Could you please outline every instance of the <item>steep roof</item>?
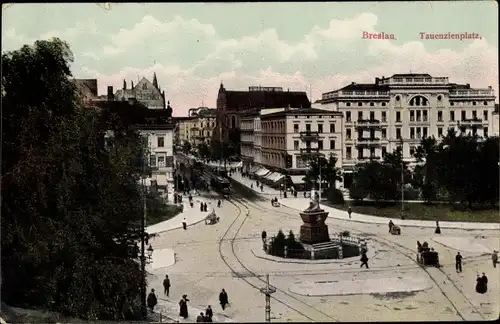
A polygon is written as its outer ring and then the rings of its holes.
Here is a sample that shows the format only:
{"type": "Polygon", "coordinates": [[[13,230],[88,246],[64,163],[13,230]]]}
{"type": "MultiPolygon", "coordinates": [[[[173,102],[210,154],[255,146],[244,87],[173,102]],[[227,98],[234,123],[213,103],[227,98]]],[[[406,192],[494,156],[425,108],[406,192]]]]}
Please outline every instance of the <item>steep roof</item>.
{"type": "Polygon", "coordinates": [[[228,110],[242,110],[252,108],[267,108],[284,107],[301,108],[299,107],[309,108],[311,104],[307,96],[306,92],[296,92],[288,91],[284,92],[278,91],[226,91],[227,104],[228,110]]]}
{"type": "Polygon", "coordinates": [[[432,76],[428,74],[422,74],[410,73],[408,74],[395,74],[391,77],[404,77],[402,78],[410,77],[408,78],[415,77],[420,77],[431,78],[432,76]]]}

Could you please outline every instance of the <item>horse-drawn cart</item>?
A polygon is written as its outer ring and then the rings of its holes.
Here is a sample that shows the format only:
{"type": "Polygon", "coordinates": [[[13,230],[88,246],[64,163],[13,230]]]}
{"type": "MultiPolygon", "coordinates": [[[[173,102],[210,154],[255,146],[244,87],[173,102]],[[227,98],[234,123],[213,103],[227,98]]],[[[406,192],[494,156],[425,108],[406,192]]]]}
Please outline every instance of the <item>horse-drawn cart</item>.
{"type": "Polygon", "coordinates": [[[390,234],[395,235],[401,235],[401,228],[397,225],[392,225],[390,229],[390,234]]]}
{"type": "Polygon", "coordinates": [[[427,249],[423,249],[417,253],[417,262],[423,266],[429,266],[440,267],[439,258],[438,252],[431,250],[427,249]]]}
{"type": "Polygon", "coordinates": [[[211,225],[215,224],[219,222],[219,218],[216,214],[215,211],[212,211],[205,219],[205,224],[207,225],[211,225]]]}

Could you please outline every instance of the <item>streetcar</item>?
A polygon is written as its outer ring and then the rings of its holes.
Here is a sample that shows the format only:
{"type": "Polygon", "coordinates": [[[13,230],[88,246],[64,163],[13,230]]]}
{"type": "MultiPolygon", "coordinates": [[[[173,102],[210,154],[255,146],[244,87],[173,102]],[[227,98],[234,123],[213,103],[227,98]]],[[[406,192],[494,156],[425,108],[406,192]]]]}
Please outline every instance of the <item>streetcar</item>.
{"type": "Polygon", "coordinates": [[[222,194],[227,198],[231,193],[231,187],[230,182],[228,179],[218,176],[213,176],[210,182],[211,187],[217,192],[222,194]]]}

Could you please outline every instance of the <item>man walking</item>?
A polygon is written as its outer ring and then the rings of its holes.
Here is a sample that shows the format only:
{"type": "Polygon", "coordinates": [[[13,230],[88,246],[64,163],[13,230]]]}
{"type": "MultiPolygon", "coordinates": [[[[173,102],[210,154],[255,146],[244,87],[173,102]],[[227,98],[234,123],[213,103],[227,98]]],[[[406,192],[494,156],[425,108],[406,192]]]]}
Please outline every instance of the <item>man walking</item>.
{"type": "Polygon", "coordinates": [[[352,209],[350,205],[347,210],[349,218],[350,219],[351,219],[352,209]]]}
{"type": "Polygon", "coordinates": [[[369,267],[368,264],[368,258],[366,254],[366,250],[363,250],[361,258],[361,265],[360,267],[362,268],[364,264],[368,270],[369,267]]]}
{"type": "Polygon", "coordinates": [[[463,258],[461,254],[459,253],[461,252],[457,252],[456,259],[455,257],[456,261],[456,269],[457,273],[460,272],[462,272],[462,260],[463,258]]]}
{"type": "Polygon", "coordinates": [[[152,313],[155,307],[157,303],[157,298],[155,294],[154,289],[151,289],[151,291],[149,295],[148,294],[147,302],[148,308],[149,308],[152,313]]]}
{"type": "Polygon", "coordinates": [[[219,298],[220,304],[222,308],[222,310],[225,310],[226,305],[229,303],[228,300],[228,296],[225,290],[226,289],[222,289],[221,294],[220,292],[219,298]]]}
{"type": "Polygon", "coordinates": [[[166,275],[164,280],[163,283],[164,290],[164,294],[168,296],[167,297],[169,296],[169,290],[171,286],[169,277],[167,276],[169,275],[166,275]]]}
{"type": "Polygon", "coordinates": [[[497,251],[493,251],[492,258],[492,260],[494,268],[496,268],[496,264],[498,263],[498,253],[497,251]]]}

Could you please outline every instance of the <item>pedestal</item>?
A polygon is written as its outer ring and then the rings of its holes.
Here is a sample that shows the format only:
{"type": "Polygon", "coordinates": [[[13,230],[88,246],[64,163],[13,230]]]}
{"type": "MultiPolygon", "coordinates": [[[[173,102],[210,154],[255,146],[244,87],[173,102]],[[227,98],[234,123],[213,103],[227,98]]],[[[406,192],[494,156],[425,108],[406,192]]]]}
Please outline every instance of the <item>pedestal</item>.
{"type": "Polygon", "coordinates": [[[299,213],[304,223],[300,229],[300,242],[307,244],[312,244],[328,242],[330,241],[328,229],[327,225],[325,224],[325,220],[329,213],[322,210],[318,211],[305,212],[299,213]]]}

